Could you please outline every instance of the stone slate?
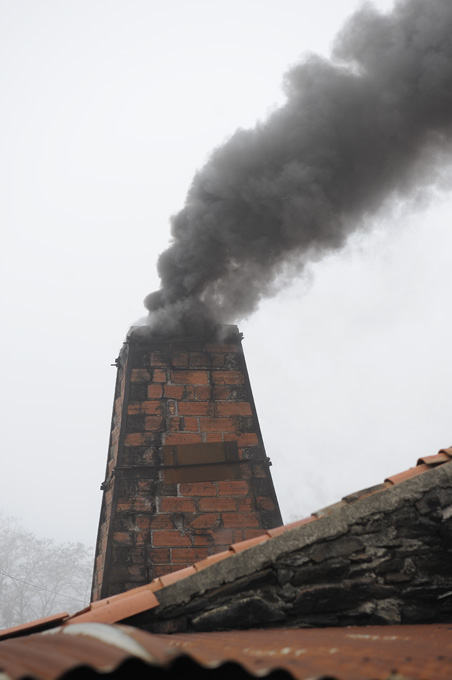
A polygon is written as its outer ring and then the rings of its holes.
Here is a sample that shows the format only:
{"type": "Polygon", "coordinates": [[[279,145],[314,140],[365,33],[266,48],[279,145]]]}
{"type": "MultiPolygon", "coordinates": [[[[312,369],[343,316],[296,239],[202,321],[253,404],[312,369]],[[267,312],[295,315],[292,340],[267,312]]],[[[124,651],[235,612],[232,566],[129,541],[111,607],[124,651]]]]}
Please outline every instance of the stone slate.
{"type": "Polygon", "coordinates": [[[371,625],[452,622],[452,512],[452,463],[448,463],[371,496],[362,498],[310,523],[287,531],[250,549],[237,553],[158,592],[160,606],[134,619],[134,624],[156,631],[161,630],[163,620],[178,622],[187,630],[222,630],[230,628],[348,625],[371,625]]]}

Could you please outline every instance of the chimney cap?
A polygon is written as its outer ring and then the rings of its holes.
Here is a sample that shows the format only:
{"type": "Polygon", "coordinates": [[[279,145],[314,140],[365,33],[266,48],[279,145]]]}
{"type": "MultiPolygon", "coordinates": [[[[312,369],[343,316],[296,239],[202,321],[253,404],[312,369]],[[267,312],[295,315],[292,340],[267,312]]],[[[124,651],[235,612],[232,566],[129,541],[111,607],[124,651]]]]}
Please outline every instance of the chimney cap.
{"type": "Polygon", "coordinates": [[[206,333],[186,332],[188,333],[165,333],[157,330],[147,325],[131,326],[127,334],[126,343],[140,343],[154,341],[179,341],[210,340],[223,342],[228,341],[239,341],[243,338],[243,334],[239,330],[237,325],[233,324],[216,324],[212,332],[206,333]]]}

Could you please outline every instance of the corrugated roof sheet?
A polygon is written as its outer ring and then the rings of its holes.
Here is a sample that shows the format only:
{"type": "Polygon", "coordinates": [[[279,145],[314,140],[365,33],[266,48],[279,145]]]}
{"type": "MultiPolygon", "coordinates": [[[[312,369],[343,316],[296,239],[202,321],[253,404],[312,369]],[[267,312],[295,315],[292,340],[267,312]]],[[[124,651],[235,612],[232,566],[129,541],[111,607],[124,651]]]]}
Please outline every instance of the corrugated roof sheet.
{"type": "Polygon", "coordinates": [[[73,680],[87,676],[87,668],[117,679],[141,676],[140,670],[152,669],[152,677],[180,678],[183,674],[188,676],[205,669],[203,674],[222,679],[227,676],[262,677],[281,670],[298,680],[330,679],[343,680],[407,679],[412,680],[450,680],[452,673],[452,625],[361,627],[348,628],[255,630],[167,635],[156,635],[125,626],[91,623],[81,623],[0,643],[0,678],[18,680],[31,676],[39,680],[58,680],[69,672],[73,680]],[[236,670],[225,669],[224,664],[236,664],[236,670]]]}

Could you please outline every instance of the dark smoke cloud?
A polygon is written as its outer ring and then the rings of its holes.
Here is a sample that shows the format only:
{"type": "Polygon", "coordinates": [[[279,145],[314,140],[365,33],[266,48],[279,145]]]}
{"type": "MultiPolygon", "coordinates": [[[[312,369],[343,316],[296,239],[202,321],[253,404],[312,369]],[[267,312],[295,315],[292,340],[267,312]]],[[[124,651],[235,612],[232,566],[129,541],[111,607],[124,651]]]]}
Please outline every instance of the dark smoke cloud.
{"type": "Polygon", "coordinates": [[[159,257],[158,268],[162,288],[145,299],[150,324],[156,331],[175,332],[206,329],[214,323],[234,321],[254,311],[262,297],[273,293],[278,276],[287,270],[299,273],[309,253],[321,254],[341,247],[350,233],[394,195],[404,195],[432,181],[435,157],[450,146],[452,125],[452,0],[406,0],[398,3],[390,15],[381,14],[368,4],[350,19],[337,39],[331,62],[314,55],[295,67],[285,76],[286,104],[253,130],[238,130],[224,146],[215,150],[205,167],[196,174],[182,210],[172,218],[172,245],[159,257]]]}

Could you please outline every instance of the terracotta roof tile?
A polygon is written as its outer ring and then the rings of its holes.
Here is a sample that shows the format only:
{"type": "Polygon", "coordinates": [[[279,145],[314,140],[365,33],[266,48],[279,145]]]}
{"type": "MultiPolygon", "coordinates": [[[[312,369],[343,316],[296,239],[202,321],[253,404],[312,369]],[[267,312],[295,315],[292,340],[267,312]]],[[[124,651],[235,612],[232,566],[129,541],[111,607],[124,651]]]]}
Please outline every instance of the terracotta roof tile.
{"type": "Polygon", "coordinates": [[[234,553],[238,553],[253,547],[265,541],[269,540],[270,536],[266,533],[231,545],[230,548],[234,553]]]}
{"type": "Polygon", "coordinates": [[[424,457],[418,459],[417,465],[426,464],[426,465],[435,466],[447,462],[450,460],[449,456],[444,452],[439,452],[438,454],[424,457]]]}
{"type": "Polygon", "coordinates": [[[392,476],[387,478],[385,481],[390,482],[393,484],[397,484],[412,478],[413,477],[429,470],[431,468],[427,465],[423,463],[405,471],[392,476]]]}
{"type": "Polygon", "coordinates": [[[16,626],[0,631],[0,640],[8,638],[16,637],[48,629],[60,624],[70,616],[67,612],[63,612],[36,620],[28,623],[16,626]]]}
{"type": "Polygon", "coordinates": [[[198,572],[210,566],[215,563],[220,561],[230,556],[232,551],[228,550],[226,551],[220,552],[209,556],[201,561],[197,562],[193,565],[198,572]]]}
{"type": "Polygon", "coordinates": [[[159,579],[163,587],[166,587],[189,576],[196,574],[198,572],[194,566],[190,566],[176,571],[167,574],[163,576],[159,577],[159,579]]]}
{"type": "Polygon", "coordinates": [[[311,517],[304,518],[300,520],[295,521],[289,524],[274,528],[267,531],[268,535],[272,538],[288,531],[299,527],[309,523],[316,520],[317,518],[313,516],[309,516],[311,517]]]}
{"type": "Polygon", "coordinates": [[[151,588],[152,583],[147,586],[138,588],[121,594],[121,596],[114,596],[94,603],[87,609],[75,614],[66,621],[64,625],[70,625],[76,623],[90,622],[103,623],[115,623],[147,610],[151,609],[159,605],[157,598],[151,588]]]}

